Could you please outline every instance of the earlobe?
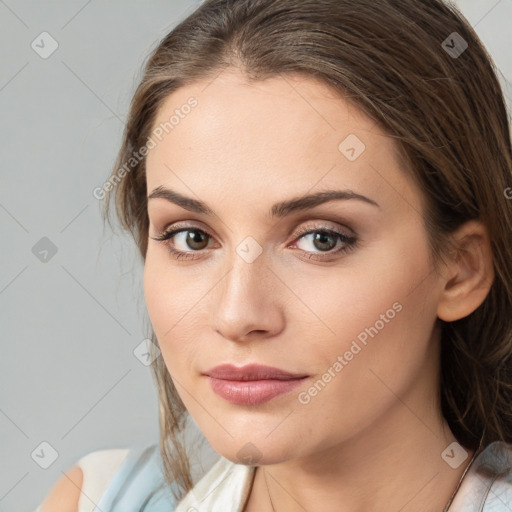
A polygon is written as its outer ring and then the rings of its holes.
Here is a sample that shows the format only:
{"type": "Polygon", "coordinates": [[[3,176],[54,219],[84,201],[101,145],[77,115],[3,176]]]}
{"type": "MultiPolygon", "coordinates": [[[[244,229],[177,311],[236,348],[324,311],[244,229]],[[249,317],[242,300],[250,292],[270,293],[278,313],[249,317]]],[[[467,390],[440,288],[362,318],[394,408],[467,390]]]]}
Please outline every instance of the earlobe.
{"type": "Polygon", "coordinates": [[[489,292],[494,278],[492,251],[488,230],[481,221],[469,221],[456,231],[451,237],[455,248],[454,255],[446,266],[444,286],[438,303],[437,316],[442,320],[449,322],[463,318],[469,315],[483,303],[489,292]]]}

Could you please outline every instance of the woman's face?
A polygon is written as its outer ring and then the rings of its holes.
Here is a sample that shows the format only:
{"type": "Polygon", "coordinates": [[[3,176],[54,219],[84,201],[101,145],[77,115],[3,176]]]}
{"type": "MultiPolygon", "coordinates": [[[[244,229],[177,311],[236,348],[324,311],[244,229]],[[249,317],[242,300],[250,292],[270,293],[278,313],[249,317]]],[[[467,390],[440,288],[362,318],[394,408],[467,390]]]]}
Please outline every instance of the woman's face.
{"type": "Polygon", "coordinates": [[[269,464],[320,453],[366,434],[367,441],[400,429],[427,428],[418,421],[437,411],[438,332],[434,329],[437,304],[442,288],[438,275],[432,270],[422,216],[422,196],[399,166],[392,141],[370,119],[319,82],[290,75],[250,84],[234,69],[214,79],[179,89],[169,97],[158,113],[147,162],[149,237],[144,279],[147,307],[167,368],[187,409],[216,451],[235,462],[269,464]],[[278,369],[272,372],[245,369],[245,365],[262,365],[278,369]],[[339,198],[322,201],[319,192],[338,191],[339,198]],[[219,365],[232,365],[242,373],[212,370],[219,365]],[[153,240],[175,229],[184,230],[163,241],[153,240]]]}

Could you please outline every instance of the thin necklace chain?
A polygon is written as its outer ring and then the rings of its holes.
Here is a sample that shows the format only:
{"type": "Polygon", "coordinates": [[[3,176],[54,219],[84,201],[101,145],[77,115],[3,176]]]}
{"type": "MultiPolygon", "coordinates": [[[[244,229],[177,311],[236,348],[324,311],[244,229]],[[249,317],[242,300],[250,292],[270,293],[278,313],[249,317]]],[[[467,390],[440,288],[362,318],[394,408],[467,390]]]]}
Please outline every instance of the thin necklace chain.
{"type": "Polygon", "coordinates": [[[275,509],[273,503],[268,486],[268,485],[266,477],[266,473],[265,469],[263,469],[263,473],[268,494],[272,508],[272,511],[275,512],[275,509]]]}
{"type": "MultiPolygon", "coordinates": [[[[456,487],[443,511],[444,512],[448,512],[449,508],[450,507],[457,492],[469,468],[479,452],[481,448],[482,442],[480,442],[479,448],[474,452],[473,456],[468,464],[465,469],[461,477],[458,482],[456,487]]],[[[273,503],[268,486],[265,469],[263,469],[263,472],[269,498],[272,507],[272,511],[275,512],[275,509],[273,503]]]]}
{"type": "Polygon", "coordinates": [[[473,456],[468,464],[465,469],[461,477],[458,482],[456,487],[443,511],[444,512],[448,512],[449,508],[450,507],[457,492],[461,484],[464,477],[469,469],[469,468],[479,452],[480,452],[481,444],[480,447],[474,452],[473,456]]]}

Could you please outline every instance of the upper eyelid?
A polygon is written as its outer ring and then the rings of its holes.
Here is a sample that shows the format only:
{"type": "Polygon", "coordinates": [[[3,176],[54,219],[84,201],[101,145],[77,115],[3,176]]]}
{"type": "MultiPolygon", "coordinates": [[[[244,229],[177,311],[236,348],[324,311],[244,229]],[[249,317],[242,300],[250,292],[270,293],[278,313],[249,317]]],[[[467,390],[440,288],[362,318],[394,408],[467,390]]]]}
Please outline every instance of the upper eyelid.
{"type": "MultiPolygon", "coordinates": [[[[322,229],[336,232],[343,231],[343,229],[350,231],[352,233],[344,233],[348,236],[353,236],[353,230],[347,226],[340,227],[339,225],[333,226],[336,222],[324,220],[302,222],[306,226],[295,228],[293,232],[301,235],[305,235],[304,231],[311,230],[322,230],[322,229]]],[[[188,223],[191,221],[178,221],[158,231],[159,236],[176,231],[196,230],[204,232],[213,238],[215,237],[208,228],[188,223]]]]}

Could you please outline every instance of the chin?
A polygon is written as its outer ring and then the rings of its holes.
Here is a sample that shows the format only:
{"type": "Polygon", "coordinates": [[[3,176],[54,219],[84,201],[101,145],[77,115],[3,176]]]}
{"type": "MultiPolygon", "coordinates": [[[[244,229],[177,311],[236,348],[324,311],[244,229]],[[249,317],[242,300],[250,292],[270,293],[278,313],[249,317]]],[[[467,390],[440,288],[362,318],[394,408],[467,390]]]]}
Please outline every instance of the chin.
{"type": "Polygon", "coordinates": [[[297,449],[297,442],[290,438],[286,441],[277,437],[272,439],[262,432],[255,432],[253,435],[250,430],[247,429],[239,435],[232,431],[233,438],[226,434],[210,436],[207,431],[203,431],[211,447],[221,456],[237,464],[256,466],[277,464],[294,458],[302,455],[297,449]]]}

